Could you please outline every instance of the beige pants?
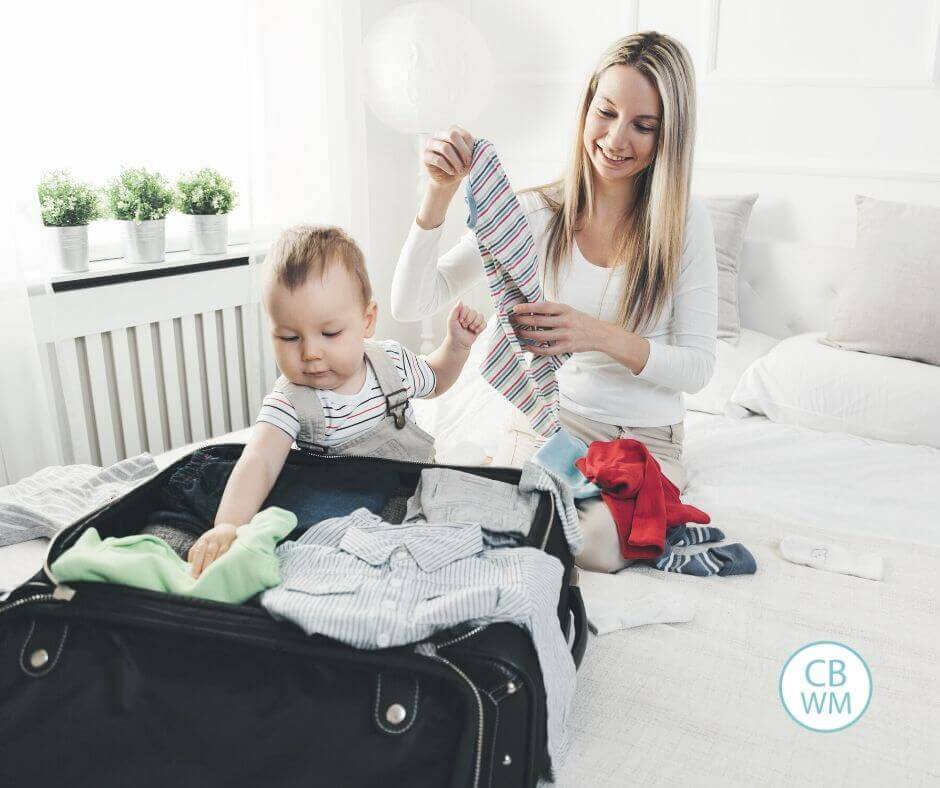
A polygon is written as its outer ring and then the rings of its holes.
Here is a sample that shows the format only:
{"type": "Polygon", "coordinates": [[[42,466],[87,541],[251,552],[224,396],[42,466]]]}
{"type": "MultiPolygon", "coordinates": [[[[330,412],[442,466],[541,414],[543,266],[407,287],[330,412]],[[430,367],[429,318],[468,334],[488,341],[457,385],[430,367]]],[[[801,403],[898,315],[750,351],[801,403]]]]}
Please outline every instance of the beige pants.
{"type": "MultiPolygon", "coordinates": [[[[607,424],[590,419],[562,408],[559,414],[562,427],[588,444],[593,441],[607,441],[623,438],[635,439],[643,443],[660,464],[663,474],[675,484],[681,493],[685,485],[686,477],[681,461],[684,427],[683,423],[658,427],[633,427],[607,424]]],[[[610,572],[617,571],[632,562],[621,557],[616,526],[606,504],[600,498],[579,502],[579,517],[584,537],[584,548],[576,558],[577,565],[587,570],[610,572]]],[[[523,414],[518,412],[494,460],[495,464],[521,465],[534,454],[536,435],[523,414]]]]}

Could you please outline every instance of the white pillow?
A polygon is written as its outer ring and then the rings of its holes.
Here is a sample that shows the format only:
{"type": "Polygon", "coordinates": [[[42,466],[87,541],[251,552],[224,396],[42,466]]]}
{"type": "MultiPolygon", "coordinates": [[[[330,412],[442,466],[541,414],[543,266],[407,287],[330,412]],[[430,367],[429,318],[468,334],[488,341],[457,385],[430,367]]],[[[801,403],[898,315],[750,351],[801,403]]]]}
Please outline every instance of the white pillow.
{"type": "Polygon", "coordinates": [[[940,317],[934,305],[940,288],[940,208],[878,200],[858,195],[856,199],[858,220],[855,264],[846,285],[839,294],[838,306],[827,336],[821,341],[836,347],[940,365],[940,317]]]}
{"type": "Polygon", "coordinates": [[[713,229],[718,270],[717,279],[718,301],[718,323],[717,336],[733,344],[737,342],[741,328],[738,299],[738,280],[744,240],[751,212],[758,197],[757,193],[742,195],[696,195],[702,202],[709,213],[713,229]]]}
{"type": "Polygon", "coordinates": [[[757,359],[764,355],[779,341],[775,338],[757,331],[741,328],[738,343],[733,344],[721,339],[717,341],[715,369],[712,378],[704,388],[694,394],[684,394],[685,404],[688,410],[717,414],[724,414],[731,395],[745,370],[757,359]]]}
{"type": "Polygon", "coordinates": [[[731,395],[732,406],[765,415],[775,422],[802,426],[823,431],[836,431],[888,441],[940,447],[940,367],[912,361],[829,347],[818,343],[821,333],[800,334],[780,341],[772,350],[749,367],[731,395]]]}

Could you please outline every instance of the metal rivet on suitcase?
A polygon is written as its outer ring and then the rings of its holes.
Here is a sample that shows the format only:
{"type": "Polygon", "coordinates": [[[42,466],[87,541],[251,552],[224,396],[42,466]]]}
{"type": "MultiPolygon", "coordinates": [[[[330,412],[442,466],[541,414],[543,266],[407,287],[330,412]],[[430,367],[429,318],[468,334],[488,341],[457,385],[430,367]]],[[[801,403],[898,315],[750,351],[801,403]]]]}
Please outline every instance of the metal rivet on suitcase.
{"type": "Polygon", "coordinates": [[[503,756],[502,765],[505,766],[509,766],[512,764],[512,760],[511,755],[507,754],[503,756]]]}
{"type": "Polygon", "coordinates": [[[394,725],[399,725],[407,718],[407,710],[400,704],[393,704],[387,708],[386,715],[385,715],[388,722],[394,725]]]}
{"type": "Polygon", "coordinates": [[[513,681],[509,681],[506,686],[506,690],[508,694],[514,694],[518,689],[518,685],[513,681]]]}
{"type": "Polygon", "coordinates": [[[30,654],[30,665],[34,668],[42,668],[49,660],[49,653],[44,649],[38,649],[30,654]]]}

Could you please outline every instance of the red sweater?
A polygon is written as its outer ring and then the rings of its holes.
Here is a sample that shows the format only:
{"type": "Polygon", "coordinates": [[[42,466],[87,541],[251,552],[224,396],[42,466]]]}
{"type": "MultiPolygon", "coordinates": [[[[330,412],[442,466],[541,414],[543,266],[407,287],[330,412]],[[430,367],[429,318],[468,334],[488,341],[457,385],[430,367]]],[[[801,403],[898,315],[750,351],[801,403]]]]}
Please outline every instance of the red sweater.
{"type": "Polygon", "coordinates": [[[627,559],[642,559],[657,558],[663,554],[667,528],[689,522],[704,524],[711,522],[709,515],[695,507],[681,503],[678,488],[662,473],[658,463],[643,443],[634,439],[618,439],[607,442],[591,442],[586,456],[576,461],[576,467],[590,480],[601,488],[603,499],[609,508],[616,524],[622,556],[627,559]]]}

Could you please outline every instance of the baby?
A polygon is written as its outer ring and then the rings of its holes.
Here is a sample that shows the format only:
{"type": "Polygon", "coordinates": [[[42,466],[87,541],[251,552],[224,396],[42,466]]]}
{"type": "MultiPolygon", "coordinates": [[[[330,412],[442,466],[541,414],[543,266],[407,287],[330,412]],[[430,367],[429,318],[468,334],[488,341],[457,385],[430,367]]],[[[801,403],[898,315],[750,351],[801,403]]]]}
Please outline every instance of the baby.
{"type": "Polygon", "coordinates": [[[265,399],[245,447],[228,480],[215,519],[215,525],[198,539],[187,554],[196,578],[235,541],[237,527],[252,520],[273,487],[295,440],[302,449],[327,454],[353,454],[425,461],[433,459],[433,438],[416,425],[408,402],[411,397],[428,398],[441,394],[455,382],[467,359],[472,344],[486,324],[482,315],[458,302],[449,315],[446,339],[428,358],[418,357],[395,341],[368,341],[374,336],[377,312],[363,255],[355,241],[337,227],[300,225],[283,232],[266,259],[262,295],[271,328],[276,363],[282,373],[265,399]]]}

